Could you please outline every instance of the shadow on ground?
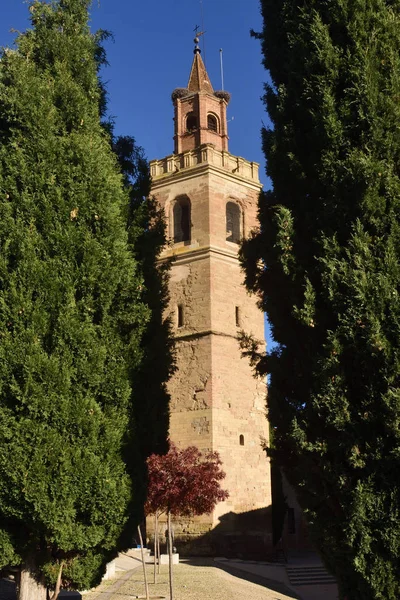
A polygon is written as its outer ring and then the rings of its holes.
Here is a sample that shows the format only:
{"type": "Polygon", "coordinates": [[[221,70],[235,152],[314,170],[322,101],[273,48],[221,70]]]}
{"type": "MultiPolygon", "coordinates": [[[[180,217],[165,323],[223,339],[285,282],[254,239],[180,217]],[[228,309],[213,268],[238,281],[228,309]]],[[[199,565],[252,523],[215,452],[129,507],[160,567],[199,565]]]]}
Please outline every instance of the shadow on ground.
{"type": "Polygon", "coordinates": [[[294,599],[299,600],[299,596],[295,594],[292,590],[288,589],[285,585],[274,580],[268,579],[266,577],[248,572],[237,567],[232,568],[228,563],[223,563],[215,562],[214,559],[205,557],[188,557],[183,559],[179,562],[183,562],[192,566],[204,567],[204,566],[217,568],[229,574],[249,582],[253,583],[282,594],[294,599]]]}

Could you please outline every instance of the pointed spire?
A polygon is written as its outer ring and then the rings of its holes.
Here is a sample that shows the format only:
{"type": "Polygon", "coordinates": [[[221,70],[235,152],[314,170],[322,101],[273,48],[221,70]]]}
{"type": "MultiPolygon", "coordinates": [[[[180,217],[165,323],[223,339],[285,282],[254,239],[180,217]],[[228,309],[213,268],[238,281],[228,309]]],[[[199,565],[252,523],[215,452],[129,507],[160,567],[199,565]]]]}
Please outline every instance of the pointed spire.
{"type": "Polygon", "coordinates": [[[229,95],[226,91],[215,92],[211,83],[201,55],[201,51],[199,47],[199,37],[204,32],[198,32],[196,26],[194,57],[187,88],[177,88],[171,93],[175,111],[174,120],[175,133],[174,137],[175,145],[173,153],[177,154],[198,148],[205,144],[212,144],[216,150],[228,151],[228,142],[226,108],[229,101],[229,95]]]}
{"type": "Polygon", "coordinates": [[[212,94],[214,93],[214,91],[209,78],[203,61],[201,57],[201,51],[198,44],[200,39],[197,36],[194,40],[196,45],[194,50],[194,54],[195,54],[189,79],[188,88],[189,92],[196,92],[203,91],[212,94]]]}

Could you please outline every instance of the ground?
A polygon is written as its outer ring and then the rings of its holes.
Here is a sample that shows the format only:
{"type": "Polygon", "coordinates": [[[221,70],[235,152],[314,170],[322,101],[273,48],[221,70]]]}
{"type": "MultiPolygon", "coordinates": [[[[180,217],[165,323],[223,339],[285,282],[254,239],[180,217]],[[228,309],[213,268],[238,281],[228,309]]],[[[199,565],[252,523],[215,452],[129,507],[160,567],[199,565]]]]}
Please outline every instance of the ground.
{"type": "MultiPolygon", "coordinates": [[[[290,553],[288,563],[274,563],[250,560],[219,558],[200,558],[182,559],[179,565],[174,566],[175,595],[173,600],[231,600],[236,597],[248,600],[338,600],[338,591],[333,577],[326,572],[318,556],[313,552],[290,553]]],[[[102,583],[99,587],[82,595],[83,600],[128,600],[145,597],[145,591],[143,573],[139,549],[132,549],[125,553],[121,553],[113,564],[116,570],[115,577],[102,583]]],[[[147,549],[145,553],[151,600],[158,598],[169,599],[168,566],[162,566],[157,585],[153,584],[153,559],[147,549]]],[[[16,600],[14,583],[0,579],[0,600],[16,600]]],[[[68,593],[64,592],[60,600],[68,600],[68,593]]]]}
{"type": "MultiPolygon", "coordinates": [[[[232,598],[239,598],[255,600],[292,600],[297,597],[278,583],[265,581],[263,585],[257,584],[231,574],[222,568],[216,567],[213,559],[202,559],[182,562],[174,568],[174,600],[232,600],[232,598]]],[[[95,591],[83,595],[83,600],[130,600],[136,597],[145,598],[145,593],[143,573],[142,568],[126,572],[117,580],[104,581],[95,591]]],[[[169,598],[168,587],[168,566],[162,566],[157,585],[153,583],[153,570],[151,565],[147,565],[151,598],[169,598]]]]}

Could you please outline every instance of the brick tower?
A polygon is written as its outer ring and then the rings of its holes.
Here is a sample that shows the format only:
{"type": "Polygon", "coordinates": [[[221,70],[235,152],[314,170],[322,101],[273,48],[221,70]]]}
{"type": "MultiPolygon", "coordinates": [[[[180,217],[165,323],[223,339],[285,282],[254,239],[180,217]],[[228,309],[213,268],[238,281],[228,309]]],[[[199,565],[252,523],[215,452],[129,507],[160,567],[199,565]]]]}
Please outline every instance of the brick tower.
{"type": "Polygon", "coordinates": [[[170,382],[171,404],[170,438],[180,447],[195,445],[201,450],[219,451],[227,477],[222,484],[229,492],[230,498],[217,506],[213,514],[190,520],[182,520],[174,526],[178,549],[182,552],[182,542],[186,541],[188,552],[214,552],[227,554],[260,555],[270,546],[270,510],[271,502],[270,469],[261,443],[269,438],[265,412],[266,389],[263,382],[255,379],[247,360],[242,357],[237,338],[238,331],[242,330],[264,340],[264,321],[255,299],[246,293],[238,259],[238,244],[256,225],[257,200],[260,189],[257,164],[229,154],[226,111],[229,100],[228,92],[214,92],[196,41],[195,54],[187,88],[178,88],[172,93],[175,115],[174,153],[164,159],[151,161],[152,191],[165,210],[171,244],[164,252],[163,259],[173,257],[170,285],[170,310],[175,328],[177,371],[170,382]]]}

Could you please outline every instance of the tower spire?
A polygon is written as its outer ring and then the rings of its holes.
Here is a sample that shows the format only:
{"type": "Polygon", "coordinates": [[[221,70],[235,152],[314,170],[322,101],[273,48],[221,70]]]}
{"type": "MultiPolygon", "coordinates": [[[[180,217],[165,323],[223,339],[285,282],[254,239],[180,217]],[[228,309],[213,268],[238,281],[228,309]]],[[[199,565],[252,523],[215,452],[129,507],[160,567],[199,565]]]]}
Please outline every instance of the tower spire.
{"type": "Polygon", "coordinates": [[[196,26],[196,36],[194,39],[195,46],[194,51],[194,58],[191,71],[187,88],[191,92],[198,92],[203,91],[214,95],[214,91],[212,86],[205,66],[201,56],[201,50],[199,46],[199,37],[205,33],[203,32],[197,32],[198,26],[196,26]]]}
{"type": "Polygon", "coordinates": [[[201,55],[199,44],[199,38],[204,32],[199,32],[199,26],[196,26],[194,42],[195,46],[193,60],[187,88],[176,88],[171,95],[175,111],[174,153],[177,154],[198,148],[205,144],[211,144],[218,150],[228,151],[228,140],[226,110],[230,97],[229,93],[222,91],[214,91],[201,55]]]}

